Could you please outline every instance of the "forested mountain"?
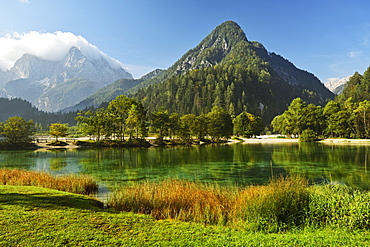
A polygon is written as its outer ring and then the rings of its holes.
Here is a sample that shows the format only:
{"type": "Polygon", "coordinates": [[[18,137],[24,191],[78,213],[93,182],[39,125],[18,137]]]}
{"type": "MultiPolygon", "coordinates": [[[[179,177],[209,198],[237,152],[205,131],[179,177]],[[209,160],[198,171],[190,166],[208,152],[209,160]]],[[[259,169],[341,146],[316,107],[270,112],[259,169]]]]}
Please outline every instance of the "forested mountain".
{"type": "Polygon", "coordinates": [[[167,109],[171,112],[177,112],[181,115],[189,113],[198,114],[209,112],[213,106],[219,106],[224,108],[232,115],[237,115],[243,111],[247,111],[262,117],[263,121],[267,123],[275,116],[285,110],[292,99],[299,97],[309,103],[325,104],[328,99],[332,99],[334,95],[312,74],[296,68],[293,64],[280,56],[267,51],[262,44],[247,39],[243,31],[235,22],[227,21],[219,26],[194,48],[190,50],[163,74],[154,80],[148,80],[132,89],[133,97],[139,100],[152,112],[160,108],[167,109]],[[139,92],[134,93],[135,89],[139,92]]]}
{"type": "Polygon", "coordinates": [[[352,75],[344,86],[343,93],[338,96],[339,101],[344,101],[350,98],[352,98],[353,103],[354,102],[360,102],[366,100],[370,101],[370,68],[369,66],[362,76],[360,73],[356,72],[352,75]]]}
{"type": "Polygon", "coordinates": [[[6,120],[10,117],[19,116],[23,118],[28,121],[28,120],[32,120],[36,123],[41,124],[45,130],[51,123],[63,122],[61,123],[67,123],[70,125],[75,125],[76,123],[75,117],[77,116],[76,112],[70,112],[65,114],[59,113],[47,113],[39,110],[31,105],[31,103],[21,99],[10,99],[0,98],[0,122],[4,122],[6,120]]]}
{"type": "Polygon", "coordinates": [[[164,70],[157,69],[145,75],[139,79],[121,79],[114,82],[100,89],[87,98],[75,105],[62,110],[62,112],[67,112],[71,111],[82,110],[89,106],[98,107],[104,102],[108,102],[114,99],[118,96],[123,94],[127,94],[127,90],[145,81],[161,76],[164,72],[164,70]]]}

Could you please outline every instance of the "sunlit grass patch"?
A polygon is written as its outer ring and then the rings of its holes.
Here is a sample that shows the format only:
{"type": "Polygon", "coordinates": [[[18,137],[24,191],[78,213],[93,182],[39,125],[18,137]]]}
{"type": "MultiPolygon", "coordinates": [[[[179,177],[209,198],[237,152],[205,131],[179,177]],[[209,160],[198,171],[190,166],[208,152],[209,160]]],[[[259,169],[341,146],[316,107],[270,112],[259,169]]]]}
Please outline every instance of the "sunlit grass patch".
{"type": "Polygon", "coordinates": [[[98,188],[97,184],[91,177],[83,175],[67,175],[55,177],[50,174],[45,172],[31,171],[22,170],[16,169],[0,169],[0,184],[4,185],[27,186],[35,186],[53,189],[74,193],[81,194],[91,194],[96,192],[98,188]]]}

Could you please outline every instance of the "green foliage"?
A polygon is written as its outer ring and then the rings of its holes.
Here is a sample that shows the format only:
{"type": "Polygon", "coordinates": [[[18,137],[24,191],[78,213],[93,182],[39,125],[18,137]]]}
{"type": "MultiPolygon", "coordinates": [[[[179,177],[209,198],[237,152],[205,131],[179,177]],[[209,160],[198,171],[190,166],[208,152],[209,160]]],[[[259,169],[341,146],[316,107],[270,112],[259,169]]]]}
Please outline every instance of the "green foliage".
{"type": "Polygon", "coordinates": [[[208,120],[208,134],[211,138],[212,141],[218,141],[224,138],[228,139],[232,136],[233,126],[232,122],[231,117],[223,108],[215,106],[208,114],[207,112],[206,116],[208,120]]]}
{"type": "Polygon", "coordinates": [[[324,186],[314,186],[309,188],[310,196],[310,201],[307,220],[307,223],[313,226],[313,227],[318,226],[324,227],[328,226],[341,228],[356,229],[370,229],[370,193],[367,191],[361,191],[342,185],[326,185],[324,186]]]}
{"type": "Polygon", "coordinates": [[[0,126],[0,135],[6,138],[6,142],[12,145],[20,144],[24,143],[28,143],[31,141],[31,137],[35,132],[35,126],[32,120],[28,121],[24,120],[23,118],[19,117],[15,116],[17,117],[11,117],[3,123],[0,126]]]}
{"type": "Polygon", "coordinates": [[[314,131],[310,129],[307,129],[303,131],[299,138],[299,141],[302,142],[314,142],[317,138],[317,133],[314,131]]]}
{"type": "Polygon", "coordinates": [[[233,119],[234,129],[234,134],[238,136],[242,136],[248,138],[258,135],[262,132],[264,128],[262,122],[260,118],[255,116],[250,113],[244,112],[243,112],[233,119]]]}
{"type": "Polygon", "coordinates": [[[100,108],[94,111],[88,110],[90,111],[80,112],[76,118],[79,123],[82,130],[86,135],[93,136],[99,141],[102,137],[109,138],[113,137],[123,142],[126,134],[128,134],[131,140],[134,136],[137,138],[146,136],[147,132],[146,123],[147,119],[145,110],[141,104],[135,100],[122,95],[121,95],[110,102],[107,108],[100,108]]]}
{"type": "Polygon", "coordinates": [[[67,135],[68,129],[68,125],[66,124],[56,123],[54,123],[50,125],[48,133],[56,138],[56,141],[58,141],[58,137],[66,137],[67,135]]]}
{"type": "Polygon", "coordinates": [[[234,207],[234,211],[232,213],[235,221],[243,220],[247,226],[253,229],[268,231],[280,231],[298,227],[304,224],[307,210],[309,203],[309,194],[307,190],[308,183],[306,179],[298,178],[288,178],[281,177],[272,179],[268,185],[264,186],[252,186],[241,191],[237,200],[233,203],[234,207]]]}
{"type": "MultiPolygon", "coordinates": [[[[312,130],[312,133],[305,132],[312,137],[314,132],[316,136],[322,135],[326,137],[367,138],[370,138],[370,102],[366,100],[355,103],[351,97],[345,101],[329,101],[324,108],[311,104],[307,105],[302,99],[298,98],[293,100],[286,111],[272,120],[271,125],[275,131],[285,135],[301,135],[306,130],[312,130]]],[[[307,138],[306,135],[302,140],[307,138]]]]}
{"type": "Polygon", "coordinates": [[[72,126],[76,124],[75,116],[76,118],[76,112],[62,113],[61,112],[55,113],[47,113],[39,110],[31,105],[31,103],[21,99],[10,99],[0,98],[0,122],[6,120],[11,117],[18,116],[23,118],[27,121],[32,119],[39,127],[39,129],[47,129],[50,124],[57,122],[62,122],[67,123],[72,126]]]}
{"type": "Polygon", "coordinates": [[[167,180],[160,182],[145,182],[126,186],[115,192],[108,200],[108,206],[121,211],[149,214],[157,219],[175,219],[183,221],[193,221],[201,223],[231,226],[253,231],[258,230],[266,232],[280,232],[295,229],[302,229],[306,227],[320,228],[333,227],[341,227],[351,230],[370,229],[370,193],[366,191],[363,192],[340,185],[327,185],[308,187],[308,180],[303,178],[279,177],[271,180],[269,184],[261,186],[250,186],[245,188],[231,187],[219,187],[214,185],[175,180],[167,180]]]}
{"type": "Polygon", "coordinates": [[[285,135],[299,136],[303,131],[307,129],[311,129],[318,134],[322,134],[325,128],[325,120],[323,114],[323,110],[320,106],[316,106],[312,104],[307,105],[307,103],[300,98],[295,98],[291,103],[286,111],[281,115],[277,116],[272,120],[271,125],[275,131],[277,131],[285,135]]]}
{"type": "Polygon", "coordinates": [[[370,68],[369,66],[363,75],[362,75],[357,72],[354,73],[354,74],[345,85],[344,89],[342,94],[338,96],[338,100],[340,101],[344,101],[350,98],[352,98],[354,102],[358,102],[362,101],[367,100],[370,98],[370,68]]]}
{"type": "Polygon", "coordinates": [[[158,134],[158,136],[157,138],[160,143],[164,143],[163,142],[164,137],[168,135],[168,130],[170,121],[169,120],[169,115],[167,110],[165,111],[161,110],[163,111],[159,111],[152,113],[151,120],[151,125],[154,131],[154,132],[158,134]]]}

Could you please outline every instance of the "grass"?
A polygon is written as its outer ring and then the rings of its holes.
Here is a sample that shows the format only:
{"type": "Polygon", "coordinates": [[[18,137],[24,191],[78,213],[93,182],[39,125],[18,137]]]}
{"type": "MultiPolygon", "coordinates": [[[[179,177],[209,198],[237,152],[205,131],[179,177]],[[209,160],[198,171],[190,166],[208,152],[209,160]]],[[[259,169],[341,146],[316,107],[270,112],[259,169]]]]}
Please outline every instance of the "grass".
{"type": "Polygon", "coordinates": [[[223,223],[227,221],[229,209],[231,207],[229,198],[234,194],[235,191],[223,189],[215,185],[209,184],[205,184],[175,180],[167,180],[159,183],[147,182],[141,183],[125,187],[112,194],[108,202],[108,206],[116,210],[147,214],[152,216],[156,219],[173,219],[185,221],[191,221],[208,224],[223,223]]]}
{"type": "Polygon", "coordinates": [[[352,230],[365,229],[370,229],[370,192],[355,190],[342,185],[308,186],[308,181],[302,178],[287,178],[281,177],[271,180],[269,184],[262,186],[252,186],[245,188],[230,187],[224,188],[209,184],[205,184],[175,180],[168,180],[161,182],[145,182],[125,187],[114,193],[109,199],[107,205],[115,210],[146,214],[150,215],[156,219],[171,219],[208,224],[229,226],[251,231],[278,232],[290,230],[303,229],[310,227],[329,227],[344,228],[352,230]]]}
{"type": "Polygon", "coordinates": [[[32,186],[57,187],[62,190],[73,185],[78,179],[69,177],[61,182],[63,186],[55,186],[57,179],[45,173],[3,169],[0,177],[4,185],[0,185],[0,246],[369,246],[370,240],[369,210],[370,196],[369,192],[361,191],[338,185],[308,186],[307,181],[301,178],[278,178],[263,186],[252,186],[245,188],[230,187],[226,188],[210,184],[172,180],[128,186],[116,193],[109,201],[110,208],[106,209],[101,202],[85,195],[79,195],[51,189],[32,186]],[[14,186],[9,184],[24,185],[29,186],[14,186]]]}
{"type": "Polygon", "coordinates": [[[28,186],[35,186],[53,189],[74,193],[87,195],[97,192],[98,186],[96,182],[90,177],[83,175],[68,175],[55,177],[48,173],[44,172],[31,171],[15,169],[0,169],[0,184],[5,185],[28,186]]]}
{"type": "Polygon", "coordinates": [[[322,228],[317,230],[313,228],[277,233],[270,233],[246,231],[230,227],[218,226],[211,226],[202,224],[169,220],[156,220],[149,216],[145,215],[102,209],[100,203],[86,196],[31,186],[6,186],[0,186],[0,246],[119,246],[368,246],[370,241],[370,232],[366,230],[349,231],[345,229],[335,228],[322,228]]]}

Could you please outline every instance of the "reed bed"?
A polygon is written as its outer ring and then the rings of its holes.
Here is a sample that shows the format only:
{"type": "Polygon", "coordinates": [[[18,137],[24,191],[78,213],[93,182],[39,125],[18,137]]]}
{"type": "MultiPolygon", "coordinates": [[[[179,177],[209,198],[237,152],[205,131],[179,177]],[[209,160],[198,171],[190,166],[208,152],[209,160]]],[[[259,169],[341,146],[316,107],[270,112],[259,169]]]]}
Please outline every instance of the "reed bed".
{"type": "Polygon", "coordinates": [[[79,194],[83,194],[86,195],[95,193],[98,189],[97,183],[90,177],[83,175],[67,175],[55,177],[50,174],[45,172],[31,171],[16,169],[0,169],[0,184],[4,185],[25,186],[36,186],[79,194]]]}
{"type": "Polygon", "coordinates": [[[185,221],[193,221],[208,224],[219,224],[240,227],[244,229],[276,232],[305,227],[320,227],[335,226],[346,227],[350,229],[370,229],[370,192],[351,189],[345,186],[322,185],[308,186],[308,180],[300,177],[279,177],[271,180],[267,185],[251,186],[245,188],[233,187],[220,187],[216,185],[177,180],[167,180],[160,182],[145,182],[123,187],[111,195],[107,203],[108,207],[118,210],[152,215],[155,219],[173,219],[185,221]]]}
{"type": "Polygon", "coordinates": [[[268,185],[258,186],[251,186],[241,190],[239,195],[233,203],[234,207],[232,209],[232,220],[239,225],[244,225],[246,228],[271,231],[279,231],[293,228],[301,225],[304,223],[309,203],[309,194],[307,190],[308,182],[306,179],[298,177],[279,177],[271,180],[268,185]]]}
{"type": "Polygon", "coordinates": [[[232,200],[229,200],[235,195],[235,191],[229,189],[221,188],[213,184],[205,184],[176,180],[168,180],[161,182],[145,182],[133,185],[127,186],[112,194],[108,201],[107,206],[122,211],[127,211],[152,215],[156,219],[174,219],[186,221],[193,221],[208,224],[225,224],[228,220],[232,200]]]}
{"type": "Polygon", "coordinates": [[[370,229],[370,191],[361,191],[344,185],[332,184],[322,186],[313,186],[309,188],[310,200],[307,220],[309,224],[313,226],[345,227],[351,229],[370,229]]]}

